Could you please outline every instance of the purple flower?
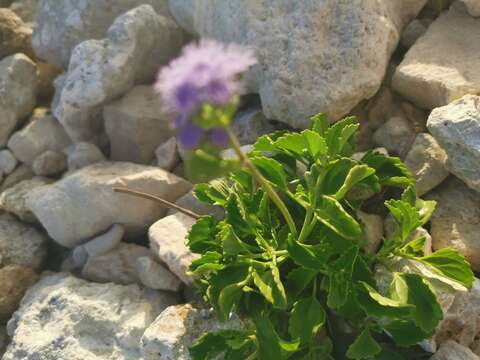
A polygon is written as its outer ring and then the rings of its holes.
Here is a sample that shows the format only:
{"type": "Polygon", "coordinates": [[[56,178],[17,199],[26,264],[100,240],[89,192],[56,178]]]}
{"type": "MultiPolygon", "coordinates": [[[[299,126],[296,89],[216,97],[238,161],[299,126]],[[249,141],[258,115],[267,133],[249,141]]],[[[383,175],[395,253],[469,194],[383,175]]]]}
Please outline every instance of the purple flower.
{"type": "Polygon", "coordinates": [[[209,40],[201,40],[198,44],[194,43],[186,46],[183,50],[181,56],[173,61],[159,73],[155,88],[161,95],[165,109],[170,112],[181,114],[190,114],[203,103],[211,103],[215,105],[226,105],[234,95],[239,95],[244,91],[242,82],[236,76],[245,71],[256,62],[253,52],[250,50],[235,44],[224,44],[209,40]]]}

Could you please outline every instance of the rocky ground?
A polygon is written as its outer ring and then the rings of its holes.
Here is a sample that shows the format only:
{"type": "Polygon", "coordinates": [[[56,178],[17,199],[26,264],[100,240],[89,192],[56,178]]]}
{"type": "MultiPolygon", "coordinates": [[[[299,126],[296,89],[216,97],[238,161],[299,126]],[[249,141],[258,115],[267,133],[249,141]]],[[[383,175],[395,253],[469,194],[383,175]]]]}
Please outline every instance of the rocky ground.
{"type": "MultiPolygon", "coordinates": [[[[189,359],[187,348],[198,335],[209,329],[240,326],[239,319],[220,325],[209,310],[192,305],[192,279],[185,273],[194,256],[183,244],[193,220],[151,201],[113,192],[114,186],[124,186],[160,196],[198,213],[222,215],[219,210],[199,204],[191,194],[192,183],[185,179],[182,160],[185,151],[179,148],[151,85],[159,68],[169,62],[186,43],[199,36],[249,45],[255,49],[260,63],[247,74],[250,95],[245,97],[233,127],[244,145],[250,144],[260,135],[279,128],[307,128],[309,116],[322,110],[334,120],[348,114],[358,115],[361,124],[360,151],[381,146],[386,152],[402,157],[417,180],[420,195],[439,202],[429,228],[421,230],[430,238],[433,251],[450,245],[458,249],[480,273],[480,15],[480,0],[427,0],[297,1],[294,5],[284,1],[192,0],[0,0],[0,356],[5,360],[36,359],[48,360],[189,359]]],[[[434,339],[423,345],[435,360],[480,359],[480,279],[472,290],[443,299],[445,316],[434,339]]],[[[390,221],[365,213],[365,227],[380,241],[390,221]]]]}

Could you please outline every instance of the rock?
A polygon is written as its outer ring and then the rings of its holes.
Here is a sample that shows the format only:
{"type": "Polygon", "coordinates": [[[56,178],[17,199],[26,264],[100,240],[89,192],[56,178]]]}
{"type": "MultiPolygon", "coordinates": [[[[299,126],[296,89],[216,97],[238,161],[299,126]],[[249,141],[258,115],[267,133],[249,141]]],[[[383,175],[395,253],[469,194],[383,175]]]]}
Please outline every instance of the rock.
{"type": "Polygon", "coordinates": [[[181,286],[181,281],[167,269],[149,256],[146,256],[137,258],[136,263],[136,272],[140,282],[145,286],[157,290],[162,290],[178,292],[181,286]]]}
{"type": "Polygon", "coordinates": [[[145,164],[150,164],[155,155],[155,149],[173,135],[174,131],[170,126],[170,120],[167,115],[162,113],[160,99],[151,86],[136,86],[123,97],[116,101],[105,106],[103,114],[106,132],[110,141],[110,147],[111,159],[115,161],[127,161],[145,164]]]}
{"type": "Polygon", "coordinates": [[[191,285],[194,281],[187,273],[192,261],[200,256],[191,252],[186,245],[186,239],[191,228],[195,221],[194,219],[182,213],[176,213],[161,219],[152,225],[149,230],[150,247],[152,251],[161,262],[165,263],[170,270],[187,285],[191,285]]]}
{"type": "Polygon", "coordinates": [[[431,220],[431,233],[433,241],[433,248],[436,250],[447,247],[452,247],[458,250],[470,263],[475,271],[480,271],[480,243],[479,239],[480,229],[480,195],[466,186],[459,180],[452,177],[435,190],[428,194],[427,198],[437,201],[437,205],[431,220]]]}
{"type": "Polygon", "coordinates": [[[394,116],[399,115],[399,109],[394,97],[390,89],[386,86],[382,86],[378,92],[372,100],[370,100],[367,106],[368,116],[368,124],[371,129],[375,131],[376,130],[391,118],[394,116]]]}
{"type": "Polygon", "coordinates": [[[10,5],[10,9],[18,15],[24,22],[29,23],[33,23],[35,19],[37,7],[38,0],[16,0],[10,5]]]}
{"type": "Polygon", "coordinates": [[[196,339],[208,332],[212,332],[224,330],[240,330],[243,326],[238,318],[233,318],[227,322],[221,323],[216,319],[212,311],[194,308],[190,303],[183,305],[179,305],[171,306],[164,310],[152,324],[146,330],[141,340],[141,351],[145,360],[190,360],[189,347],[192,346],[196,339]]]}
{"type": "Polygon", "coordinates": [[[136,262],[138,258],[151,255],[148,248],[134,244],[122,243],[109,252],[105,254],[94,257],[90,257],[82,270],[82,275],[85,279],[101,283],[110,282],[126,285],[140,283],[136,270],[136,262]]]}
{"type": "Polygon", "coordinates": [[[184,41],[183,33],[171,19],[157,14],[150,5],[142,5],[118,17],[109,29],[104,40],[87,40],[76,46],[72,54],[67,73],[62,86],[61,81],[57,86],[61,91],[53,109],[54,114],[64,126],[71,138],[76,141],[89,141],[96,133],[91,116],[104,104],[124,94],[136,84],[151,82],[161,65],[169,61],[178,51],[184,41]]]}
{"type": "Polygon", "coordinates": [[[123,238],[125,233],[125,229],[124,226],[118,224],[114,224],[107,232],[96,237],[91,240],[83,245],[82,246],[85,250],[88,257],[93,258],[103,255],[107,253],[112,250],[119,245],[123,238]]]}
{"type": "Polygon", "coordinates": [[[364,248],[366,253],[371,254],[375,254],[379,248],[383,240],[384,231],[383,230],[383,219],[379,215],[373,214],[369,214],[362,211],[358,211],[357,215],[361,222],[363,226],[363,231],[365,236],[366,244],[364,248]]]}
{"type": "Polygon", "coordinates": [[[431,109],[445,105],[467,94],[480,94],[480,75],[477,71],[479,64],[477,55],[480,51],[480,19],[474,19],[457,6],[453,6],[450,10],[444,13],[429,27],[427,31],[414,45],[407,54],[402,62],[397,68],[393,81],[393,88],[404,97],[422,108],[431,109]]]}
{"type": "Polygon", "coordinates": [[[416,16],[425,4],[427,0],[411,0],[404,2],[367,0],[360,3],[330,1],[296,2],[295,6],[274,0],[265,1],[244,2],[240,5],[236,0],[208,0],[200,2],[193,0],[170,0],[170,10],[181,26],[195,35],[250,46],[255,50],[259,64],[248,73],[249,89],[260,94],[263,110],[267,118],[281,121],[297,128],[310,128],[310,116],[319,112],[326,112],[331,120],[337,120],[354,108],[361,101],[372,97],[380,87],[391,55],[399,40],[402,27],[416,16]]]}
{"type": "Polygon", "coordinates": [[[0,268],[0,319],[6,320],[10,318],[17,308],[27,289],[33,285],[38,279],[38,275],[30,268],[17,265],[10,265],[0,268]]]}
{"type": "Polygon", "coordinates": [[[440,347],[437,353],[434,354],[429,360],[479,360],[480,358],[476,355],[468,348],[459,344],[454,341],[448,341],[440,347]]]}
{"type": "Polygon", "coordinates": [[[62,173],[67,170],[67,159],[66,155],[62,152],[58,152],[50,150],[47,150],[34,159],[32,166],[32,169],[36,176],[53,176],[58,175],[62,173]]]}
{"type": "Polygon", "coordinates": [[[12,151],[6,150],[1,150],[0,153],[0,173],[7,175],[13,172],[16,167],[18,163],[17,159],[15,158],[11,152],[12,151]]]}
{"type": "Polygon", "coordinates": [[[35,175],[29,166],[23,164],[19,166],[11,173],[11,174],[6,177],[0,187],[0,194],[4,192],[7,189],[22,181],[30,179],[34,177],[35,175]]]}
{"type": "Polygon", "coordinates": [[[172,137],[162,144],[155,150],[155,154],[157,161],[157,166],[168,171],[172,170],[180,163],[180,158],[178,150],[176,137],[172,137]]]}
{"type": "Polygon", "coordinates": [[[449,173],[446,167],[447,155],[434,138],[430,134],[422,133],[417,135],[413,144],[405,159],[405,164],[412,174],[417,184],[417,192],[418,196],[421,196],[434,188],[444,181],[448,177],[449,173]]]}
{"type": "Polygon", "coordinates": [[[409,23],[405,28],[401,36],[401,43],[405,48],[409,48],[414,45],[415,42],[427,31],[427,27],[420,19],[415,19],[409,23]]]}
{"type": "Polygon", "coordinates": [[[7,189],[0,194],[0,209],[15,215],[24,222],[31,223],[36,223],[38,221],[30,210],[26,204],[26,197],[30,191],[38,187],[50,184],[52,181],[49,179],[41,177],[35,177],[29,180],[25,180],[18,183],[7,189]]]}
{"type": "Polygon", "coordinates": [[[274,127],[267,119],[260,108],[252,108],[240,112],[236,115],[231,126],[232,130],[237,137],[241,145],[252,144],[261,136],[275,131],[274,127]]]}
{"type": "Polygon", "coordinates": [[[8,146],[17,159],[31,166],[36,157],[48,150],[57,151],[61,151],[70,144],[70,140],[59,122],[44,108],[36,109],[36,113],[32,117],[31,121],[22,129],[14,133],[8,142],[8,146]]]}
{"type": "Polygon", "coordinates": [[[0,319],[9,319],[18,306],[27,289],[33,285],[38,280],[38,276],[31,268],[15,265],[8,265],[0,269],[0,319]]]}
{"type": "Polygon", "coordinates": [[[168,13],[166,0],[87,0],[79,2],[75,1],[58,2],[57,0],[39,0],[38,6],[37,23],[33,36],[33,46],[37,54],[48,62],[61,67],[66,68],[70,59],[72,51],[77,45],[85,40],[103,38],[107,30],[118,16],[131,9],[142,4],[151,4],[158,13],[164,14],[168,13]]]}
{"type": "Polygon", "coordinates": [[[444,311],[444,317],[437,329],[434,339],[435,347],[441,346],[440,350],[453,341],[465,347],[474,349],[478,342],[478,337],[480,334],[480,325],[477,320],[480,316],[480,280],[475,278],[472,289],[467,292],[457,292],[454,297],[453,301],[449,305],[444,311]]]}
{"type": "MultiPolygon", "coordinates": [[[[212,215],[218,219],[222,219],[224,217],[224,213],[223,208],[201,202],[195,197],[193,190],[192,190],[179,198],[175,203],[177,205],[181,207],[192,211],[200,215],[212,215]]],[[[170,209],[167,215],[171,215],[177,213],[178,211],[174,209],[170,209]]]]}
{"type": "Polygon", "coordinates": [[[2,110],[0,117],[0,148],[5,145],[11,133],[15,128],[20,120],[28,116],[35,106],[36,100],[36,66],[29,58],[22,54],[16,54],[0,60],[0,107],[2,110]]]}
{"type": "Polygon", "coordinates": [[[174,201],[189,190],[191,185],[182,179],[161,169],[147,166],[121,162],[113,163],[105,162],[88,166],[69,175],[52,185],[35,189],[28,195],[27,204],[48,232],[51,238],[63,246],[71,248],[100,233],[105,231],[114,224],[121,224],[125,226],[127,237],[133,237],[144,233],[153,222],[165,215],[166,209],[158,203],[126,194],[115,193],[113,187],[125,187],[157,195],[169,201],[174,201]],[[61,213],[57,212],[58,207],[62,209],[61,213]]]}
{"type": "Polygon", "coordinates": [[[41,100],[48,101],[51,99],[55,91],[54,84],[55,79],[61,74],[61,70],[55,66],[50,64],[39,61],[36,63],[37,67],[38,89],[38,95],[41,100]]]}
{"type": "Polygon", "coordinates": [[[100,162],[107,160],[104,155],[101,151],[95,144],[84,142],[77,142],[67,149],[67,158],[68,168],[70,171],[79,169],[100,162]]]}
{"type": "Polygon", "coordinates": [[[2,357],[5,352],[6,348],[8,344],[8,337],[6,332],[6,328],[2,325],[0,325],[0,358],[2,357]]]}
{"type": "Polygon", "coordinates": [[[462,98],[444,107],[434,109],[430,115],[427,124],[428,128],[440,145],[446,152],[448,156],[447,169],[455,175],[460,178],[470,187],[475,190],[480,191],[480,169],[478,165],[480,161],[480,96],[467,95],[462,98]]]}
{"type": "Polygon", "coordinates": [[[9,322],[7,328],[12,341],[2,360],[35,359],[57,359],[80,360],[115,359],[135,360],[140,359],[139,342],[145,330],[162,310],[168,306],[176,303],[176,298],[171,294],[142,289],[136,285],[125,286],[113,284],[99,284],[87,282],[64,273],[44,275],[38,283],[28,290],[18,310],[9,322]]]}
{"type": "Polygon", "coordinates": [[[47,241],[47,237],[33,227],[20,222],[8,214],[0,214],[0,266],[14,265],[18,265],[31,268],[37,270],[41,270],[47,255],[47,251],[46,247],[47,241]]]}
{"type": "Polygon", "coordinates": [[[17,53],[23,53],[33,59],[34,55],[31,44],[32,34],[32,29],[23,22],[12,10],[4,8],[0,8],[0,60],[5,57],[17,53]]]}
{"type": "Polygon", "coordinates": [[[415,138],[414,130],[412,125],[404,116],[395,116],[390,119],[377,130],[374,134],[373,139],[376,145],[386,148],[389,153],[394,153],[398,155],[404,154],[410,147],[415,138]]]}
{"type": "Polygon", "coordinates": [[[462,0],[463,2],[466,6],[469,14],[474,17],[480,17],[480,2],[477,0],[462,0]]]}

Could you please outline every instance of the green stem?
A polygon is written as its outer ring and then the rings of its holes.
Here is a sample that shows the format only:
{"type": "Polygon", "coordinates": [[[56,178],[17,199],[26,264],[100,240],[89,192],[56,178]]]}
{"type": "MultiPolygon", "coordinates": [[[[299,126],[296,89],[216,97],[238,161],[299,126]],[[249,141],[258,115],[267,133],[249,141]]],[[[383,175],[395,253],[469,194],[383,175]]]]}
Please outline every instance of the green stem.
{"type": "Polygon", "coordinates": [[[289,227],[291,234],[296,238],[298,237],[298,233],[294,221],[285,204],[282,200],[278,194],[267,180],[263,176],[241,149],[241,146],[236,137],[231,130],[227,126],[226,130],[230,139],[233,149],[239,158],[242,163],[246,166],[252,176],[257,182],[265,191],[278,208],[284,217],[286,222],[289,227]]]}

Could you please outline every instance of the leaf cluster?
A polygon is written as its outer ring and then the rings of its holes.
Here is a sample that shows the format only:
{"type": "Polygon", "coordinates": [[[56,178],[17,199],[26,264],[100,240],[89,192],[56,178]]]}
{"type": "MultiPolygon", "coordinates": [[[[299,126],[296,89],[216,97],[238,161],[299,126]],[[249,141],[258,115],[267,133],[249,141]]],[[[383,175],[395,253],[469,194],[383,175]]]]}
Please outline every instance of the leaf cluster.
{"type": "Polygon", "coordinates": [[[227,321],[233,311],[249,321],[244,330],[209,333],[200,338],[190,351],[193,360],[213,359],[222,354],[226,360],[246,359],[277,360],[287,359],[308,360],[331,359],[340,352],[350,359],[403,359],[398,348],[412,346],[433,335],[442,313],[435,290],[440,285],[456,290],[465,290],[472,285],[473,275],[467,262],[455,250],[445,249],[426,256],[424,252],[425,238],[411,238],[416,229],[428,222],[435,206],[434,202],[417,199],[414,180],[400,159],[368,151],[360,160],[353,159],[355,140],[359,125],[354,118],[347,118],[330,126],[324,114],[313,117],[313,128],[298,133],[278,132],[260,137],[247,157],[285,202],[298,230],[298,235],[292,233],[281,214],[264,189],[245,168],[236,169],[229,176],[196,186],[196,195],[200,201],[224,207],[225,219],[217,220],[210,216],[203,217],[192,228],[188,241],[191,250],[202,256],[192,264],[191,270],[205,299],[215,310],[220,320],[227,321]],[[368,239],[358,213],[373,194],[382,199],[387,193],[393,195],[382,204],[395,220],[397,229],[386,239],[377,254],[367,254],[364,249],[368,239]],[[389,275],[383,285],[375,273],[380,267],[389,275]],[[411,266],[396,268],[399,260],[411,266]],[[343,348],[339,339],[351,338],[343,348]]]}

